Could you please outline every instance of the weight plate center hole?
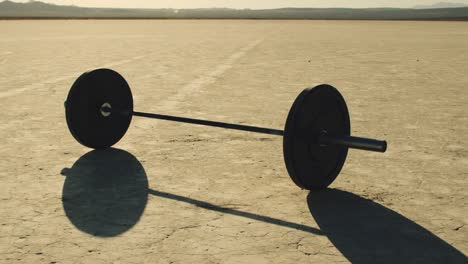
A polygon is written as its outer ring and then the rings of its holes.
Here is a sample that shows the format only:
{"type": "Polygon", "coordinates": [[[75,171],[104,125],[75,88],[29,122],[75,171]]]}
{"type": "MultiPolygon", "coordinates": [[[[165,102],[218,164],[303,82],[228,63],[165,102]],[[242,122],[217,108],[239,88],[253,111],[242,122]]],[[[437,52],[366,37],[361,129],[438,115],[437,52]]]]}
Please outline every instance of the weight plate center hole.
{"type": "Polygon", "coordinates": [[[100,109],[100,112],[103,117],[109,117],[111,115],[111,111],[112,107],[111,107],[110,103],[107,103],[107,102],[103,104],[100,109]]]}

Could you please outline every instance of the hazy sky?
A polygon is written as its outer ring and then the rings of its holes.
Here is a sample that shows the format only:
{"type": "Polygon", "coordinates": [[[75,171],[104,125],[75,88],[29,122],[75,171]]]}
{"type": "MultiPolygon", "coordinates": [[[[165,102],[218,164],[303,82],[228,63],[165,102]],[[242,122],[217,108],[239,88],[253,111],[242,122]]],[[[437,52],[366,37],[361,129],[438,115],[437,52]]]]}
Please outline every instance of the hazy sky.
{"type": "MultiPolygon", "coordinates": [[[[241,8],[267,8],[290,7],[348,7],[352,8],[371,7],[412,7],[416,5],[425,5],[432,4],[443,1],[450,2],[446,0],[288,0],[200,0],[42,0],[40,1],[58,4],[97,7],[154,8],[195,8],[218,7],[241,8]]],[[[452,2],[468,4],[468,0],[457,0],[452,2]]],[[[17,2],[27,2],[27,0],[13,0],[17,2]]]]}

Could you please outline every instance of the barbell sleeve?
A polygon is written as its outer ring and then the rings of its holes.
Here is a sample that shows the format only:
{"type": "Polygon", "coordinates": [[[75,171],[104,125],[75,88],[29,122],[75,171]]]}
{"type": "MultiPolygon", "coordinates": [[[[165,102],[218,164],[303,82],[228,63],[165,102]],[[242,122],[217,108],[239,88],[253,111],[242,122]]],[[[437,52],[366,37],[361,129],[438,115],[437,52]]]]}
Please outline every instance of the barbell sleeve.
{"type": "Polygon", "coordinates": [[[326,133],[324,133],[319,136],[318,141],[319,145],[334,145],[343,146],[349,148],[358,149],[377,152],[385,152],[387,148],[387,142],[385,141],[367,138],[350,136],[335,136],[329,135],[326,133]]]}

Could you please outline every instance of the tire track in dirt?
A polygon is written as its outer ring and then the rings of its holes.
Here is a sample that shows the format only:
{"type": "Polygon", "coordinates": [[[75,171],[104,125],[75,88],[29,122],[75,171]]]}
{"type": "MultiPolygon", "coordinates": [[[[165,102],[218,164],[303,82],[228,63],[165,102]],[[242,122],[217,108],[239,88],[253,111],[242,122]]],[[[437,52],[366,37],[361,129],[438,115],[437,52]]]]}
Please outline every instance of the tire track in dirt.
{"type": "Polygon", "coordinates": [[[254,41],[243,47],[236,52],[231,55],[223,62],[217,66],[214,70],[203,75],[190,82],[185,85],[174,95],[169,97],[166,101],[162,102],[159,106],[160,109],[169,110],[174,110],[178,103],[182,102],[189,95],[191,95],[201,91],[205,87],[213,83],[228,70],[231,69],[238,60],[243,57],[251,50],[260,44],[264,39],[260,39],[254,41]]]}
{"type": "Polygon", "coordinates": [[[6,52],[1,52],[0,55],[0,65],[3,64],[5,64],[7,61],[9,56],[7,56],[14,53],[10,51],[4,51],[6,52]],[[1,58],[2,57],[4,58],[1,58]]]}

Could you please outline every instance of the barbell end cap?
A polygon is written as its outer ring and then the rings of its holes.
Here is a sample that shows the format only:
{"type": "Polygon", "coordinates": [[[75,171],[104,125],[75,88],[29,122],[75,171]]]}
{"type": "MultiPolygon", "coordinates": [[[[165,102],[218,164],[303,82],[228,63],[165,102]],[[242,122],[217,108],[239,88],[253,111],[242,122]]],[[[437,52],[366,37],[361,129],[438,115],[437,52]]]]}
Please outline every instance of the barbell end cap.
{"type": "Polygon", "coordinates": [[[387,150],[387,142],[388,141],[384,140],[382,142],[382,148],[380,152],[383,153],[385,153],[387,150]]]}

